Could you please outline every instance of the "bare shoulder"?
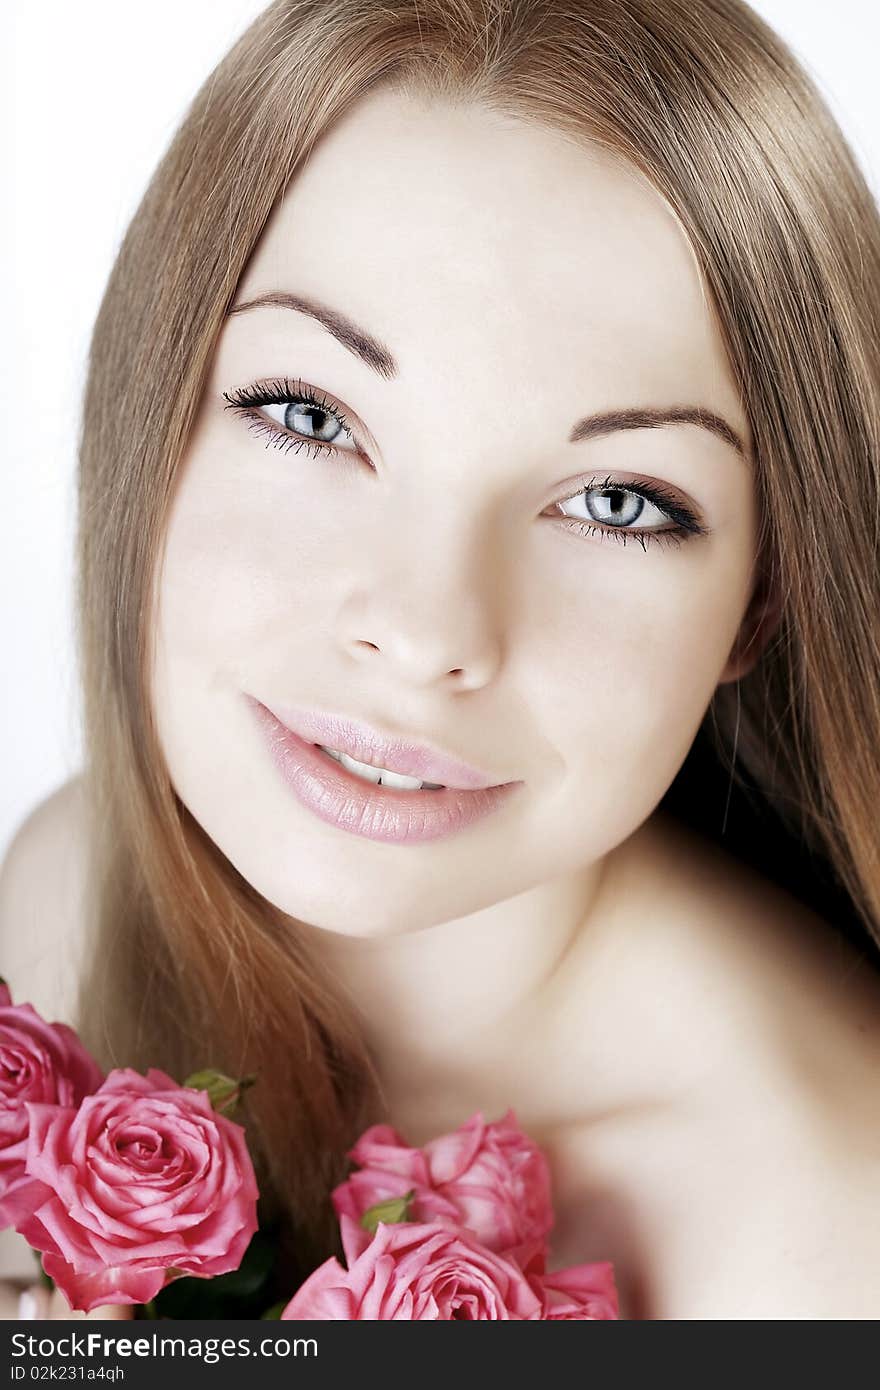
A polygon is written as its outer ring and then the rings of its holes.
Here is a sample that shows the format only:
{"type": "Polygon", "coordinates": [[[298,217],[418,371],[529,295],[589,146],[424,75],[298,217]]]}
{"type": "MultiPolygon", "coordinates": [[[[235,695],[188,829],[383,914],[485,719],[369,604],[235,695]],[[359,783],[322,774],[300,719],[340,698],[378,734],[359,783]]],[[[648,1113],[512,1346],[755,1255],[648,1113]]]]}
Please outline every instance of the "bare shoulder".
{"type": "Polygon", "coordinates": [[[39,803],[26,817],[16,831],[0,866],[0,959],[15,1002],[30,1002],[47,1020],[73,1023],[76,991],[84,946],[84,900],[87,846],[83,783],[79,775],[70,779],[39,803]]]}
{"type": "MultiPolygon", "coordinates": [[[[71,778],[31,810],[16,831],[0,866],[0,960],[14,1003],[30,1003],[48,1021],[75,1024],[76,989],[84,942],[83,898],[85,879],[86,832],[81,778],[71,778]]],[[[11,1229],[0,1230],[0,1279],[32,1283],[37,1269],[35,1258],[24,1238],[11,1229]]]]}
{"type": "Polygon", "coordinates": [[[864,953],[859,952],[828,922],[795,897],[697,834],[668,819],[661,824],[654,843],[665,867],[665,915],[678,919],[697,978],[712,977],[727,1008],[737,1010],[736,1024],[751,1024],[744,1032],[769,1061],[774,1053],[798,1072],[807,1090],[841,1105],[847,1097],[859,1099],[858,1109],[864,1110],[864,1082],[871,1076],[880,1085],[880,948],[866,936],[864,953]]]}
{"type": "Polygon", "coordinates": [[[670,1129],[670,1144],[677,1145],[688,1210],[679,1209],[674,1191],[658,1209],[679,1223],[659,1262],[658,1303],[661,1317],[808,1318],[877,1318],[880,1312],[880,970],[872,963],[870,941],[863,957],[834,928],[793,897],[692,832],[669,822],[660,826],[655,845],[668,869],[664,912],[677,922],[695,1049],[708,1037],[707,1066],[693,1071],[694,1087],[683,1093],[680,1130],[670,1129]],[[685,1133],[692,1139],[690,1158],[681,1149],[685,1133]]]}

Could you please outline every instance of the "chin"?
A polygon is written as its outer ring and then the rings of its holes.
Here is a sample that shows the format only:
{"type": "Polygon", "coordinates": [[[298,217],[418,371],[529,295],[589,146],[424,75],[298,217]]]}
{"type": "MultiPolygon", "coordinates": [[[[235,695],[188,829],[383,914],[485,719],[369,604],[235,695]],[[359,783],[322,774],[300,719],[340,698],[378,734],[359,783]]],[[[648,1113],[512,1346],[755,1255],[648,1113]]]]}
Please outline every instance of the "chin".
{"type": "Polygon", "coordinates": [[[384,903],[352,875],[350,888],[340,890],[339,874],[334,874],[331,882],[323,878],[310,886],[305,877],[291,871],[289,863],[281,880],[277,872],[266,874],[239,871],[273,907],[296,923],[324,932],[353,939],[374,940],[396,937],[432,924],[429,920],[420,920],[405,902],[384,903]]]}

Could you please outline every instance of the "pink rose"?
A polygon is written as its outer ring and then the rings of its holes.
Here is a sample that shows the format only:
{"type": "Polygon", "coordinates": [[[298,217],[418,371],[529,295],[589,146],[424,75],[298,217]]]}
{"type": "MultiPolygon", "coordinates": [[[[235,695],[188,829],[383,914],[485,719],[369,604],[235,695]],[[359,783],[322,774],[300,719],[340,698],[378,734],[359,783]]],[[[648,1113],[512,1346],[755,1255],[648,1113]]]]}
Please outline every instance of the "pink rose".
{"type": "MultiPolygon", "coordinates": [[[[357,1222],[369,1207],[414,1190],[407,1219],[418,1222],[444,1222],[456,1227],[468,1227],[486,1248],[501,1253],[514,1245],[547,1235],[553,1225],[549,1169],[545,1157],[533,1141],[518,1128],[512,1108],[498,1122],[486,1124],[480,1111],[456,1130],[427,1143],[422,1149],[411,1148],[389,1125],[376,1125],[366,1130],[348,1156],[361,1167],[333,1190],[332,1199],[337,1216],[347,1215],[357,1222]]],[[[370,1233],[362,1230],[361,1249],[370,1243],[370,1233]]]]}
{"type": "Polygon", "coordinates": [[[348,1270],[332,1256],[307,1279],[281,1313],[282,1320],[536,1320],[542,1317],[542,1304],[516,1263],[486,1248],[467,1230],[456,1231],[443,1222],[378,1224],[374,1237],[362,1250],[358,1225],[345,1213],[339,1219],[348,1270]]]}
{"type": "Polygon", "coordinates": [[[614,1281],[612,1262],[604,1261],[580,1265],[546,1274],[540,1282],[540,1290],[544,1298],[544,1310],[542,1316],[545,1320],[615,1320],[619,1318],[618,1296],[614,1281]]]}
{"type": "Polygon", "coordinates": [[[612,1263],[607,1261],[582,1264],[551,1272],[545,1270],[545,1250],[536,1243],[531,1249],[523,1247],[507,1252],[507,1259],[517,1259],[530,1286],[542,1304],[541,1320],[619,1320],[619,1304],[612,1263]]]}
{"type": "Polygon", "coordinates": [[[29,1003],[13,1005],[8,985],[0,982],[0,1230],[12,1224],[14,1218],[6,1200],[27,1180],[25,1169],[29,1121],[26,1102],[75,1106],[102,1084],[103,1074],[70,1027],[60,1022],[47,1023],[29,1003]]]}
{"type": "Polygon", "coordinates": [[[161,1070],[150,1068],[145,1077],[128,1068],[113,1070],[101,1086],[76,1109],[29,1103],[30,1128],[25,1169],[32,1180],[16,1193],[17,1229],[43,1256],[43,1267],[65,1294],[71,1307],[85,1312],[106,1303],[147,1303],[164,1285],[168,1271],[206,1277],[236,1270],[257,1227],[257,1186],[242,1127],[213,1109],[206,1091],[180,1086],[161,1070]]]}

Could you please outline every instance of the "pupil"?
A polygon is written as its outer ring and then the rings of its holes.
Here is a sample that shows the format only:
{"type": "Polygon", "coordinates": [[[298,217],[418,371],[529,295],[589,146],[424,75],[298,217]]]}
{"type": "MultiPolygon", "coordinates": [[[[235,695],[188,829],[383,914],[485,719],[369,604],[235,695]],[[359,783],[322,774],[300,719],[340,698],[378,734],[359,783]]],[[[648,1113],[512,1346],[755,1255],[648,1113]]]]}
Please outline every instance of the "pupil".
{"type": "Polygon", "coordinates": [[[321,429],[327,422],[329,417],[328,412],[318,407],[292,403],[285,413],[285,426],[296,433],[308,433],[290,421],[296,416],[312,416],[312,423],[311,432],[314,436],[318,435],[321,429]],[[316,428],[314,421],[314,416],[318,416],[318,423],[316,428]]]}
{"type": "Polygon", "coordinates": [[[612,502],[612,512],[619,513],[622,507],[623,492],[619,489],[609,489],[604,492],[603,496],[608,499],[618,499],[612,502]]]}
{"type": "Polygon", "coordinates": [[[615,487],[606,487],[593,494],[587,493],[587,506],[595,520],[604,520],[614,524],[633,521],[640,515],[644,505],[644,500],[626,489],[615,487]]]}

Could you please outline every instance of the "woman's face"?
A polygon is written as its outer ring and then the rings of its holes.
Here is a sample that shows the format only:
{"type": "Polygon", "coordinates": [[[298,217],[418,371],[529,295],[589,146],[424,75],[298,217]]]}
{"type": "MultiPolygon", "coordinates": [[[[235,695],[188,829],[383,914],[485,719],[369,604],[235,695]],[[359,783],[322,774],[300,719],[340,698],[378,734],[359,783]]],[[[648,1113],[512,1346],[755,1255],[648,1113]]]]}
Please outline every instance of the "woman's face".
{"type": "Polygon", "coordinates": [[[419,103],[380,91],[325,135],[277,208],[244,274],[221,336],[173,500],[159,582],[154,694],[158,730],[176,792],[226,856],[265,897],[292,916],[345,934],[378,936],[460,917],[597,862],[648,818],[681,766],[718,682],[735,674],[729,660],[750,597],[757,517],[749,462],[731,438],[750,448],[747,424],[689,246],[668,207],[638,173],[540,128],[469,108],[419,103]],[[248,696],[277,711],[286,706],[349,717],[435,746],[519,787],[491,814],[446,836],[393,844],[329,823],[302,804],[279,774],[248,696]],[[286,293],[344,315],[394,356],[367,361],[348,336],[283,303],[247,303],[286,293]],[[720,422],[635,427],[635,412],[689,409],[720,422]],[[283,382],[280,403],[244,406],[242,392],[283,382]],[[600,431],[577,422],[610,411],[622,416],[600,431]],[[305,384],[326,410],[295,399],[305,384]],[[296,443],[296,432],[335,449],[296,443]]]}

